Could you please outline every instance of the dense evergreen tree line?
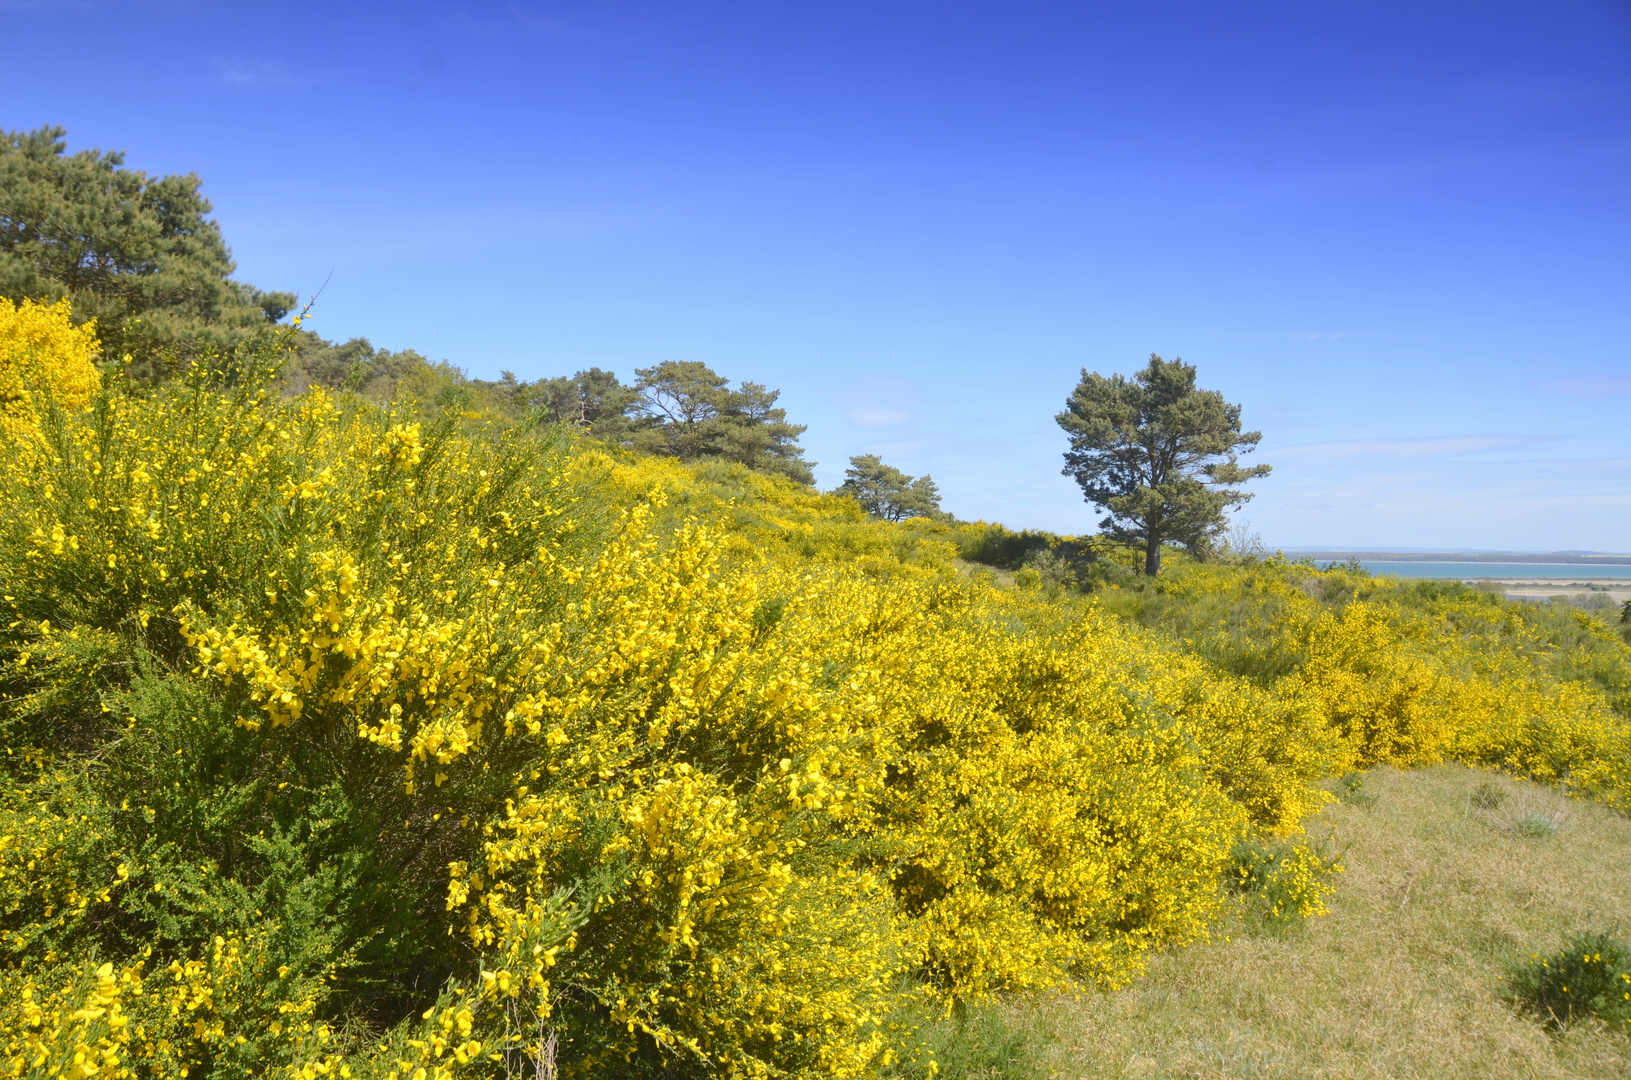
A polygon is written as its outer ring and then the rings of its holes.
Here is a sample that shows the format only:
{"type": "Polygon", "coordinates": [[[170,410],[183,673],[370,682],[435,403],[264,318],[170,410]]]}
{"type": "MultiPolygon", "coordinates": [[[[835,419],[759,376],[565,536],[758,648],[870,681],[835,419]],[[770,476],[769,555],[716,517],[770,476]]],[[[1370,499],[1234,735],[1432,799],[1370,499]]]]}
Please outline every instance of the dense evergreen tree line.
{"type": "MultiPolygon", "coordinates": [[[[284,319],[298,303],[292,292],[265,292],[232,278],[236,266],[195,174],[154,177],[125,165],[123,152],[68,151],[63,127],[0,133],[0,298],[70,301],[76,323],[95,319],[107,366],[120,365],[137,381],[158,382],[198,360],[243,347],[284,319]]],[[[337,344],[300,329],[282,383],[291,394],[318,385],[386,399],[404,394],[427,399],[456,389],[503,414],[572,423],[596,438],[638,451],[688,460],[716,456],[808,484],[814,479],[797,441],[806,427],[789,423],[775,390],[745,380],[736,386],[698,361],[667,361],[637,371],[635,384],[625,386],[614,374],[595,367],[569,376],[522,382],[508,372],[498,381],[471,379],[449,362],[433,363],[415,350],[379,350],[363,337],[337,344]]]]}
{"type": "MultiPolygon", "coordinates": [[[[0,298],[70,302],[76,323],[94,319],[106,362],[139,381],[159,382],[196,360],[246,347],[285,318],[297,304],[289,292],[266,292],[232,278],[235,265],[195,174],[153,177],[125,166],[122,152],[68,151],[63,127],[0,133],[0,298]]],[[[434,363],[413,350],[377,350],[365,337],[334,344],[302,328],[282,380],[290,394],[318,385],[384,399],[474,396],[479,407],[506,415],[575,425],[591,437],[631,450],[689,461],[716,457],[810,485],[814,477],[797,441],[807,428],[788,422],[777,391],[746,380],[736,386],[701,362],[668,360],[636,371],[632,385],[597,367],[526,383],[507,371],[496,381],[472,379],[448,362],[434,363]]],[[[1262,435],[1242,430],[1239,406],[1197,386],[1194,366],[1152,355],[1148,366],[1129,378],[1086,371],[1057,419],[1071,440],[1063,471],[1078,481],[1086,500],[1107,513],[1100,527],[1116,540],[1145,548],[1145,573],[1159,573],[1163,545],[1181,543],[1200,558],[1213,551],[1226,525],[1225,513],[1251,497],[1237,485],[1269,473],[1268,465],[1240,466],[1237,455],[1253,451],[1262,435]]],[[[940,515],[938,490],[931,477],[912,478],[873,455],[853,456],[840,492],[854,497],[874,516],[890,521],[940,515]]]]}

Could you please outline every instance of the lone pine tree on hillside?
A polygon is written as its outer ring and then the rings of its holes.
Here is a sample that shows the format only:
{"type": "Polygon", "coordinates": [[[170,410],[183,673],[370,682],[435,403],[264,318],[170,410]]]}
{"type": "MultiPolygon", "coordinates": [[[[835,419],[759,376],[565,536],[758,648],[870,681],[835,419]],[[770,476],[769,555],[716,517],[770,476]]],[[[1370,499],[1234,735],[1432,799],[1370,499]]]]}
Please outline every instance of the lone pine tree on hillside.
{"type": "Polygon", "coordinates": [[[1225,528],[1224,510],[1244,503],[1252,496],[1232,486],[1270,473],[1266,464],[1243,468],[1236,455],[1254,450],[1262,433],[1241,431],[1241,406],[1227,404],[1219,393],[1196,388],[1196,368],[1178,358],[1169,362],[1152,353],[1149,364],[1130,378],[1117,374],[1108,378],[1086,371],[1056,420],[1071,438],[1063,472],[1077,480],[1087,501],[1107,512],[1099,526],[1113,539],[1145,545],[1145,573],[1153,577],[1160,572],[1162,543],[1179,543],[1200,556],[1210,551],[1225,528]]]}
{"type": "Polygon", "coordinates": [[[836,492],[854,497],[871,515],[885,520],[897,522],[910,517],[936,517],[941,514],[938,488],[930,476],[912,477],[885,463],[876,455],[859,455],[851,458],[845,481],[836,492]]]}
{"type": "Polygon", "coordinates": [[[689,460],[715,456],[810,485],[814,477],[797,440],[807,427],[786,422],[786,411],[775,406],[780,392],[746,380],[732,391],[727,379],[698,361],[665,361],[652,367],[637,369],[628,429],[618,440],[639,451],[689,460]]]}

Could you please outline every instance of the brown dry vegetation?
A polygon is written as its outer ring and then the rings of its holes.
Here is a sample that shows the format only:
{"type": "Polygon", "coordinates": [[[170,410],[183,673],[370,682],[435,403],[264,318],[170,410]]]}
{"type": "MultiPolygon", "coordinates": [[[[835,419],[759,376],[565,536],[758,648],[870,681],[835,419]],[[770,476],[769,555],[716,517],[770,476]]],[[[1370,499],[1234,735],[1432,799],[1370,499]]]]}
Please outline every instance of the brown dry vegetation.
{"type": "Polygon", "coordinates": [[[1146,977],[1124,992],[1007,1006],[1004,1027],[1029,1044],[1033,1067],[967,1071],[968,1076],[1050,1075],[1069,1078],[1250,1078],[1631,1077],[1631,1039],[1582,1026],[1556,1038],[1505,1003],[1501,976],[1514,959],[1557,949],[1565,932],[1588,926],[1631,925],[1631,820],[1594,804],[1560,798],[1556,790],[1454,765],[1406,772],[1380,768],[1367,777],[1360,802],[1333,804],[1322,817],[1347,855],[1329,914],[1281,936],[1251,934],[1239,923],[1213,941],[1155,958],[1146,977]],[[1504,806],[1480,811],[1472,795],[1486,781],[1509,792],[1504,806]],[[1551,836],[1527,836],[1520,825],[1534,813],[1557,821],[1551,836]]]}

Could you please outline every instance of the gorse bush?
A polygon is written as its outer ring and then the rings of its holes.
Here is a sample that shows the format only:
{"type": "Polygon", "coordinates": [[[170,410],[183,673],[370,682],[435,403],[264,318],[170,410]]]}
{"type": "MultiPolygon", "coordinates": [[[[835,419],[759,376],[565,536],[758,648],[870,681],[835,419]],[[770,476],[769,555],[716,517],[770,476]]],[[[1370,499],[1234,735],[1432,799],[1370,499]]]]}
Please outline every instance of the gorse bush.
{"type": "Polygon", "coordinates": [[[1242,915],[1249,927],[1276,932],[1326,912],[1325,901],[1335,891],[1330,879],[1344,869],[1340,856],[1331,851],[1331,838],[1315,841],[1303,835],[1275,840],[1257,836],[1241,839],[1230,853],[1230,864],[1225,880],[1239,900],[1242,915]]]}
{"type": "MultiPolygon", "coordinates": [[[[888,1028],[900,975],[918,971],[931,993],[951,999],[1078,978],[1124,981],[1148,945],[1199,933],[1216,904],[1214,880],[1248,814],[1230,800],[1182,720],[1150,701],[1139,671],[1165,665],[1112,625],[1023,627],[1044,615],[898,559],[895,576],[729,559],[719,528],[694,520],[665,523],[660,473],[632,505],[596,502],[605,461],[531,431],[428,427],[316,393],[289,404],[241,372],[200,372],[147,398],[109,394],[84,413],[53,413],[6,469],[7,740],[23,758],[6,776],[19,859],[4,944],[31,1001],[70,997],[91,954],[129,958],[119,977],[141,986],[145,1035],[124,1059],[154,1073],[289,1068],[370,1051],[344,1041],[418,1013],[450,980],[487,1064],[540,1024],[557,1030],[568,1068],[857,1074],[888,1062],[902,1043],[888,1028]]],[[[1204,714],[1210,691],[1195,671],[1147,682],[1175,705],[1204,714]]]]}
{"type": "Polygon", "coordinates": [[[74,409],[83,407],[102,381],[94,362],[100,351],[92,323],[74,327],[67,300],[49,306],[26,299],[17,304],[0,297],[0,424],[12,438],[20,437],[28,427],[37,424],[41,414],[55,408],[74,409]]]}
{"type": "Polygon", "coordinates": [[[1534,953],[1527,962],[1513,970],[1508,986],[1513,1001],[1552,1027],[1561,1028],[1592,1016],[1621,1032],[1631,1033],[1631,946],[1609,930],[1583,931],[1569,936],[1562,951],[1546,957],[1534,953]]]}
{"type": "Polygon", "coordinates": [[[959,571],[956,525],[869,523],[855,503],[721,462],[691,465],[597,449],[572,434],[407,402],[389,407],[315,390],[291,401],[267,390],[272,361],[249,356],[137,395],[118,386],[53,404],[7,432],[0,472],[0,604],[0,1053],[11,1075],[442,1077],[555,1067],[572,1076],[863,1076],[928,1067],[922,1017],[1012,989],[1125,984],[1147,951],[1199,937],[1232,902],[1227,879],[1245,837],[1289,845],[1269,875],[1299,912],[1317,911],[1319,870],[1288,837],[1330,797],[1317,784],[1361,762],[1457,754],[1592,777],[1604,799],[1622,798],[1624,728],[1596,691],[1494,650],[1488,663],[1581,705],[1510,715],[1523,753],[1503,759],[1447,712],[1452,674],[1395,647],[1412,632],[1376,609],[1291,622],[1294,663],[1276,676],[1145,628],[1077,594],[1008,589],[959,571]]]}
{"type": "Polygon", "coordinates": [[[1620,808],[1631,807],[1631,694],[1631,650],[1603,624],[1584,614],[1510,603],[1458,583],[1377,579],[1344,566],[1321,572],[1308,565],[1269,560],[1241,569],[1211,565],[1176,566],[1170,578],[1136,589],[1114,589],[1103,594],[1104,609],[1180,638],[1216,672],[1243,676],[1281,698],[1304,703],[1337,731],[1354,768],[1385,762],[1405,766],[1451,760],[1497,767],[1545,781],[1567,780],[1572,787],[1620,808]]]}

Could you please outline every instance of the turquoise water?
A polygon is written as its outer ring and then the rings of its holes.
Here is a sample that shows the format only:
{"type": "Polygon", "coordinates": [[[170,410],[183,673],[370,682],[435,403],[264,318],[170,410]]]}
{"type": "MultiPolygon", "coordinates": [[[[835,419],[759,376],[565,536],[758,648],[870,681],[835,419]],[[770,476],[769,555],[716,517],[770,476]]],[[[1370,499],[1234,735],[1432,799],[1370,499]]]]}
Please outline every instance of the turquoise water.
{"type": "Polygon", "coordinates": [[[1631,579],[1631,564],[1581,565],[1577,564],[1468,562],[1367,561],[1361,564],[1373,574],[1395,574],[1400,576],[1449,579],[1494,578],[1508,579],[1581,581],[1606,578],[1631,579]]]}

